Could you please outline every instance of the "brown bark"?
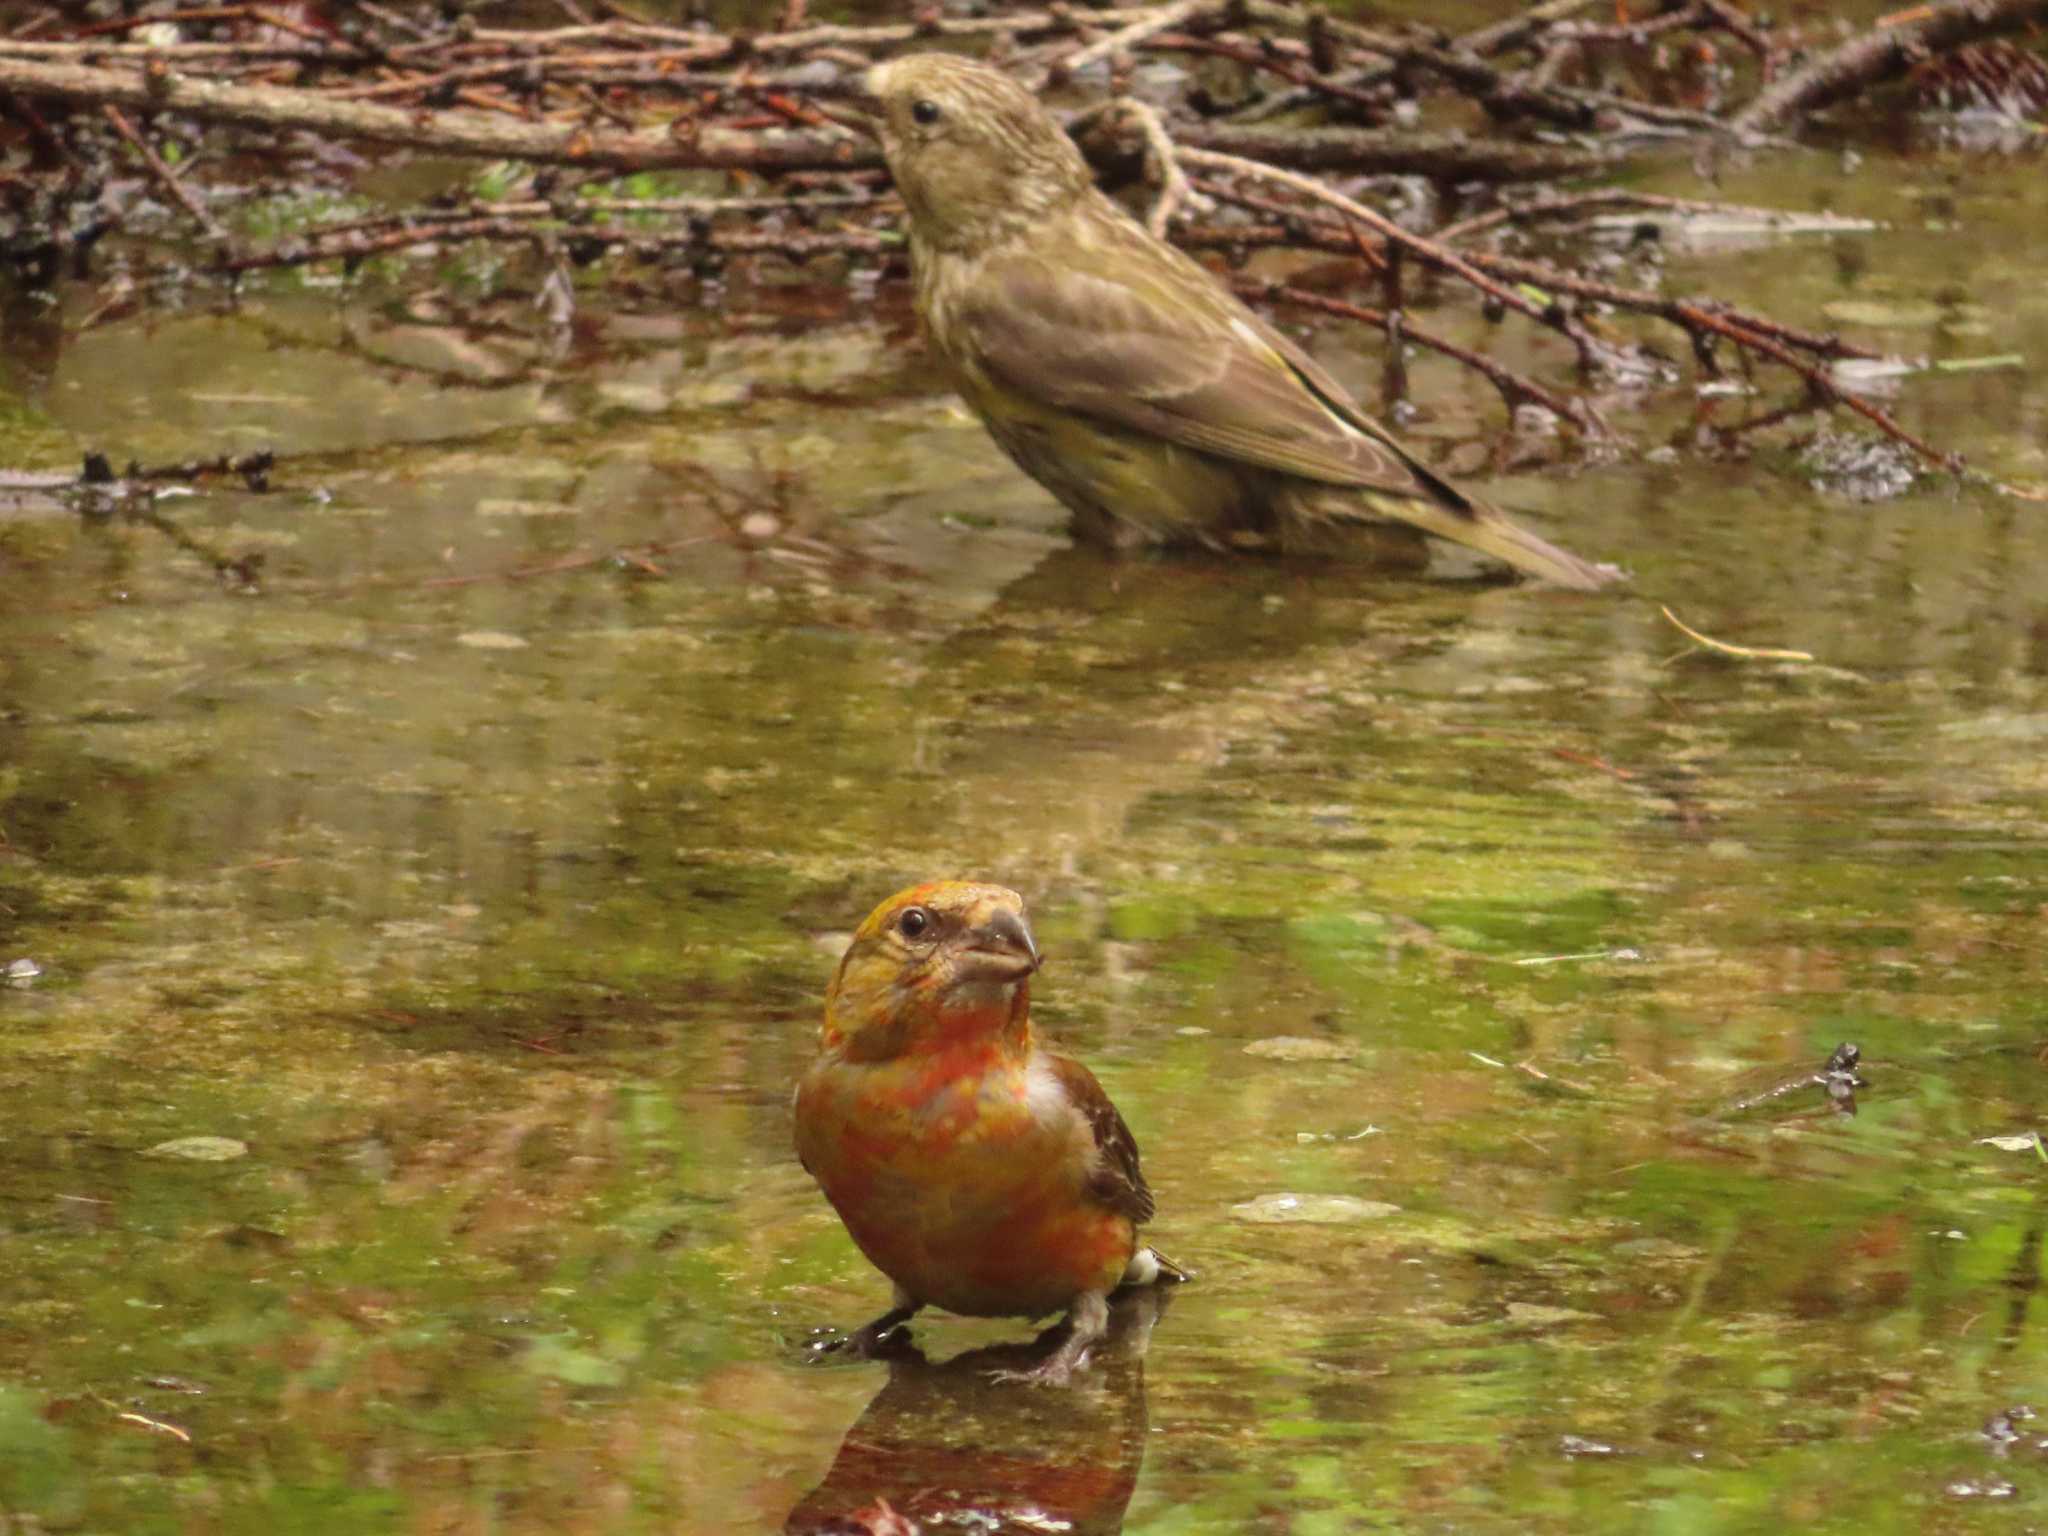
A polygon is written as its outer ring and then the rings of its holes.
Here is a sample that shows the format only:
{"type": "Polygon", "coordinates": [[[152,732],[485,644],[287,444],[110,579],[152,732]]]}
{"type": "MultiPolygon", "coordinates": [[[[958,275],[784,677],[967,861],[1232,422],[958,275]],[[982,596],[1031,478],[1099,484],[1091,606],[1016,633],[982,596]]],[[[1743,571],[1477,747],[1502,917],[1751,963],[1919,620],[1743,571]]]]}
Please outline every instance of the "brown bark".
{"type": "Polygon", "coordinates": [[[760,134],[710,127],[690,136],[659,132],[594,132],[584,127],[524,122],[503,115],[451,110],[426,113],[293,88],[232,84],[182,77],[170,71],[148,74],[0,57],[0,94],[177,113],[204,121],[273,129],[295,129],[437,152],[630,171],[669,169],[746,169],[763,172],[879,166],[878,152],[864,142],[818,134],[760,134]]]}
{"type": "Polygon", "coordinates": [[[1798,69],[1754,98],[1732,121],[1735,129],[1750,131],[1772,130],[1797,113],[1816,109],[1903,74],[1928,55],[2031,25],[2048,23],[2048,0],[1946,0],[1918,18],[1859,36],[1798,69]]]}
{"type": "MultiPolygon", "coordinates": [[[[635,133],[520,121],[507,115],[455,110],[420,111],[296,88],[223,83],[165,72],[155,75],[0,56],[0,93],[181,114],[204,121],[277,129],[295,129],[437,152],[630,171],[664,169],[839,170],[879,166],[879,155],[867,142],[822,134],[759,134],[709,126],[690,136],[650,131],[635,133]]],[[[1519,181],[1583,174],[1608,163],[1598,153],[1547,146],[1356,129],[1285,130],[1189,124],[1175,135],[1186,146],[1248,156],[1311,171],[1414,174],[1454,181],[1519,181]]]]}

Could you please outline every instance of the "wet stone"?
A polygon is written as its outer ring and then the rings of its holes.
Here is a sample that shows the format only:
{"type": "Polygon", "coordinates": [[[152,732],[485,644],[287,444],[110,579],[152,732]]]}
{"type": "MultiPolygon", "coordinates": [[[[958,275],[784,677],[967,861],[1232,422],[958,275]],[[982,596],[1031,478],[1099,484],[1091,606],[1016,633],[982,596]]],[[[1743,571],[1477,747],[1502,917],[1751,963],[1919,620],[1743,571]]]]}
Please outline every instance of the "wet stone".
{"type": "Polygon", "coordinates": [[[146,1150],[145,1156],[203,1162],[222,1162],[236,1160],[248,1154],[247,1143],[234,1138],[200,1135],[164,1141],[146,1150]]]}
{"type": "Polygon", "coordinates": [[[1359,1054],[1357,1048],[1346,1042],[1300,1036],[1275,1036],[1251,1042],[1243,1048],[1244,1054],[1260,1058],[1290,1062],[1351,1060],[1359,1054]]]}
{"type": "Polygon", "coordinates": [[[1231,1206],[1232,1214],[1244,1221],[1265,1224],[1349,1225],[1376,1221],[1399,1213],[1401,1207],[1388,1203],[1338,1195],[1275,1193],[1231,1206]]]}

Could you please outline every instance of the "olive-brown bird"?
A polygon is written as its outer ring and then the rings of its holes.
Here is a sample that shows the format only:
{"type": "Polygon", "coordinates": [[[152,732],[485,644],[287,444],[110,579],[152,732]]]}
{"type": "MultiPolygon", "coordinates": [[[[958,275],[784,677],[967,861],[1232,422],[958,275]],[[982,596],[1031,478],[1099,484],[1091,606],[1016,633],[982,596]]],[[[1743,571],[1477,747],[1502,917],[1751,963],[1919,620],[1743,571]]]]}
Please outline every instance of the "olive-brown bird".
{"type": "Polygon", "coordinates": [[[917,306],[928,337],[962,395],[1011,458],[1075,513],[1077,535],[1118,547],[1143,543],[1260,544],[1296,551],[1340,552],[1363,524],[1401,524],[1478,549],[1522,572],[1588,590],[1618,575],[1549,544],[1436,475],[1402,447],[1305,351],[1251,311],[1190,257],[1152,235],[1097,189],[1077,146],[1028,90],[1000,72],[957,56],[917,53],[871,67],[854,97],[820,105],[875,135],[908,210],[917,306]]]}
{"type": "Polygon", "coordinates": [[[927,1304],[970,1316],[1041,1316],[1065,1310],[1070,1326],[1058,1346],[1024,1378],[1056,1384],[1067,1379],[1108,1326],[1107,1296],[1117,1287],[1185,1276],[1137,1240],[1137,1228],[1155,1214],[1134,1138],[1088,1068],[1037,1043],[1029,1016],[1029,981],[1041,960],[1017,893],[992,885],[939,881],[905,890],[878,906],[858,929],[831,982],[817,1055],[795,1095],[795,1147],[865,1256],[895,1284],[893,1306],[850,1340],[863,1353],[927,1304]]]}

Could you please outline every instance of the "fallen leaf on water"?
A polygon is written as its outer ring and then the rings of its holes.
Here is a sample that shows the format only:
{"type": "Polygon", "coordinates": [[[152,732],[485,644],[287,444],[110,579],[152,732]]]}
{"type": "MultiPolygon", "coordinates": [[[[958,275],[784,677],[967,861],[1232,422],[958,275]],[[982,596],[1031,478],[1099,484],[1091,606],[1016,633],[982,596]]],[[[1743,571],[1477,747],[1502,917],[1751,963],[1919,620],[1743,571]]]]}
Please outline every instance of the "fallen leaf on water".
{"type": "Polygon", "coordinates": [[[249,1150],[246,1143],[232,1138],[200,1135],[169,1140],[147,1149],[145,1156],[209,1162],[224,1162],[244,1157],[249,1150]]]}

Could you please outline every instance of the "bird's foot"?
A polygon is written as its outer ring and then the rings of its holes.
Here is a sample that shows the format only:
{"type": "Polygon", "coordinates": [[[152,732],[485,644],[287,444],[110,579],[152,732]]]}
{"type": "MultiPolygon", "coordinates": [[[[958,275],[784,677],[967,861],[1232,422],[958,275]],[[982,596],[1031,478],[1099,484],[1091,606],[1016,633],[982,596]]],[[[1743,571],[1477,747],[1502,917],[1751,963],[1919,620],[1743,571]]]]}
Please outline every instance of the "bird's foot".
{"type": "Polygon", "coordinates": [[[1035,1366],[1022,1370],[1000,1369],[988,1372],[988,1380],[997,1383],[1010,1383],[1049,1387],[1065,1387],[1070,1385],[1076,1371],[1086,1364],[1086,1351],[1081,1351],[1077,1358],[1069,1359],[1065,1350],[1060,1350],[1035,1366]]]}
{"type": "Polygon", "coordinates": [[[908,1330],[899,1327],[882,1334],[869,1334],[864,1330],[817,1339],[807,1347],[814,1356],[847,1356],[864,1359],[879,1358],[901,1352],[911,1345],[911,1336],[908,1330]]]}
{"type": "Polygon", "coordinates": [[[832,1354],[848,1354],[861,1359],[881,1359],[915,1352],[910,1332],[905,1325],[919,1308],[913,1305],[899,1305],[851,1333],[814,1342],[811,1347],[814,1357],[832,1354]]]}
{"type": "Polygon", "coordinates": [[[886,1360],[907,1357],[919,1353],[909,1328],[898,1325],[882,1333],[871,1333],[865,1328],[850,1334],[839,1334],[815,1339],[806,1346],[809,1359],[819,1362],[829,1359],[886,1360]]]}
{"type": "Polygon", "coordinates": [[[902,1322],[890,1322],[887,1326],[867,1325],[847,1336],[844,1342],[844,1349],[862,1358],[880,1358],[903,1353],[914,1348],[911,1330],[902,1322]]]}
{"type": "Polygon", "coordinates": [[[1103,1292],[1087,1292],[1077,1298],[1062,1328],[1042,1337],[1060,1336],[1058,1344],[1037,1364],[1022,1370],[1000,1370],[989,1373],[991,1381],[1062,1387],[1069,1385],[1075,1373],[1084,1366],[1093,1347],[1108,1332],[1108,1306],[1103,1292]]]}

